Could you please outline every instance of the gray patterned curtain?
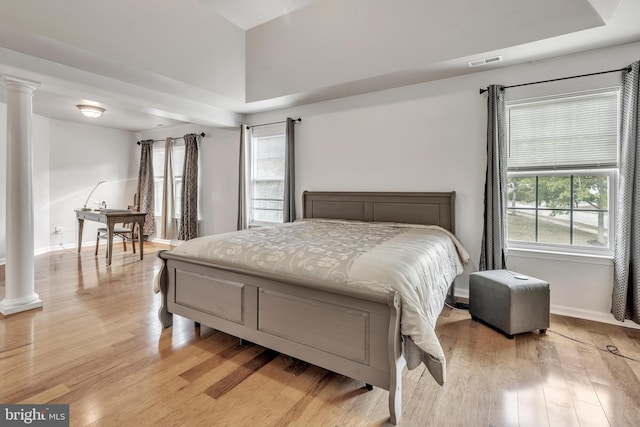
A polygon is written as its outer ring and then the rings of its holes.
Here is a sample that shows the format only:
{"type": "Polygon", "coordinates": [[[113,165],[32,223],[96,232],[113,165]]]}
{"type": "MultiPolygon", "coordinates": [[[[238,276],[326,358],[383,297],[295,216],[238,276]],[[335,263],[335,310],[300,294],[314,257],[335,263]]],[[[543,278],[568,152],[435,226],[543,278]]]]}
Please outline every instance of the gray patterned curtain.
{"type": "Polygon", "coordinates": [[[138,176],[137,192],[138,196],[140,212],[146,212],[144,224],[142,232],[145,237],[155,233],[154,203],[154,184],[153,155],[152,151],[153,145],[153,140],[141,141],[141,149],[140,164],[138,176]]]}
{"type": "Polygon", "coordinates": [[[167,138],[165,144],[165,159],[164,168],[163,191],[162,209],[161,216],[161,230],[160,237],[163,239],[175,239],[177,236],[177,226],[175,216],[175,208],[174,204],[175,200],[174,177],[173,160],[173,150],[174,142],[172,138],[167,138]]]}
{"type": "Polygon", "coordinates": [[[629,319],[636,323],[640,323],[640,290],[639,286],[640,272],[640,218],[638,214],[640,207],[640,172],[639,125],[640,103],[639,76],[640,60],[631,65],[631,72],[623,71],[621,88],[620,167],[616,214],[614,256],[614,282],[611,312],[618,321],[629,319]]]}
{"type": "Polygon", "coordinates": [[[487,155],[487,163],[485,189],[484,225],[479,270],[506,269],[506,199],[507,195],[506,180],[507,157],[506,153],[504,87],[499,85],[491,85],[488,89],[487,155]]]}
{"type": "Polygon", "coordinates": [[[238,214],[237,229],[240,230],[248,228],[247,196],[247,185],[246,181],[247,161],[249,130],[247,126],[243,124],[240,128],[239,168],[239,181],[238,204],[238,214]]]}
{"type": "Polygon", "coordinates": [[[285,143],[285,167],[284,190],[283,215],[283,222],[291,222],[296,219],[295,204],[295,152],[294,147],[295,143],[294,130],[295,120],[288,118],[286,122],[285,143]]]}
{"type": "Polygon", "coordinates": [[[184,165],[182,179],[183,179],[182,188],[182,205],[178,240],[188,240],[197,237],[198,231],[198,157],[197,134],[189,134],[184,136],[185,150],[184,165]]]}

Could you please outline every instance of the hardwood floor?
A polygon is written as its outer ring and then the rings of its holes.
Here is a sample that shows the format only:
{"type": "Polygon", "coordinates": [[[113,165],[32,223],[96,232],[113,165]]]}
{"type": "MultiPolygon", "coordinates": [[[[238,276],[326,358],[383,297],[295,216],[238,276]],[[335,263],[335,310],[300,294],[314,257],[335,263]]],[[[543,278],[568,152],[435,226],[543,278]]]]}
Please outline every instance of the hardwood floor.
{"type": "MultiPolygon", "coordinates": [[[[359,382],[251,344],[240,345],[239,339],[203,327],[201,331],[190,322],[176,315],[173,328],[163,330],[156,316],[160,297],[152,292],[154,276],[161,264],[153,253],[162,247],[146,243],[144,262],[115,244],[113,264],[107,268],[104,256],[93,257],[93,248],[86,248],[79,257],[74,251],[60,251],[36,257],[36,290],[44,302],[44,308],[0,318],[0,403],[69,403],[72,426],[358,426],[383,425],[388,421],[387,392],[376,388],[368,393],[359,382]]],[[[479,323],[471,321],[468,312],[445,308],[436,327],[448,361],[446,385],[439,387],[423,367],[404,373],[402,426],[638,426],[640,421],[640,364],[596,349],[612,343],[623,355],[640,360],[640,330],[625,328],[554,315],[547,335],[523,334],[512,340],[479,323]],[[589,343],[577,343],[559,334],[589,343]]],[[[4,269],[0,269],[0,284],[4,286],[4,269]]]]}

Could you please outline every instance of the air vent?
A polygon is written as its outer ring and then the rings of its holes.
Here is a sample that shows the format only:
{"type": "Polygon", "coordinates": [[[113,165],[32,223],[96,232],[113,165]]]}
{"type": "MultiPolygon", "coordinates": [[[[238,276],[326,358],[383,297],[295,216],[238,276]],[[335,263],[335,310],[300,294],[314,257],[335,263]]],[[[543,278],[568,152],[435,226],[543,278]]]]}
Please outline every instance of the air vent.
{"type": "Polygon", "coordinates": [[[475,67],[485,65],[502,61],[502,56],[495,56],[493,57],[485,58],[478,60],[473,61],[469,61],[468,64],[469,67],[475,67]]]}

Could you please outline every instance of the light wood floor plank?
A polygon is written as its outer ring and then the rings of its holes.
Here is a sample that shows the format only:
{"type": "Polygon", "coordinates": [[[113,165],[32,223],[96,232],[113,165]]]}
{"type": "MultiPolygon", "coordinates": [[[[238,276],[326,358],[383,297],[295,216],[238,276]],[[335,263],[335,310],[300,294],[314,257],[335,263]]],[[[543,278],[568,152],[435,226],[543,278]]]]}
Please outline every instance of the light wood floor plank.
{"type": "Polygon", "coordinates": [[[567,380],[554,343],[549,340],[539,339],[537,343],[539,358],[540,371],[544,380],[543,387],[545,402],[548,414],[549,424],[553,426],[573,426],[578,427],[579,423],[567,380]]]}
{"type": "MultiPolygon", "coordinates": [[[[107,266],[104,256],[94,257],[90,247],[78,255],[73,251],[60,251],[36,257],[36,289],[45,305],[40,309],[0,318],[0,403],[69,403],[72,426],[355,426],[388,426],[388,392],[377,388],[366,392],[363,383],[249,343],[240,346],[239,339],[175,316],[173,328],[163,329],[156,318],[161,296],[152,293],[153,279],[161,264],[152,252],[164,247],[147,243],[143,262],[117,244],[111,268],[107,266]]],[[[444,386],[437,385],[424,366],[403,373],[403,426],[637,426],[640,418],[640,363],[599,350],[614,344],[623,355],[640,360],[640,330],[553,315],[547,335],[532,333],[518,335],[512,340],[483,324],[471,320],[467,311],[444,308],[435,327],[447,359],[447,381],[444,386]]],[[[0,265],[0,286],[4,286],[4,270],[0,265]]]]}
{"type": "Polygon", "coordinates": [[[63,384],[59,384],[59,385],[43,391],[37,394],[29,396],[23,400],[16,402],[22,404],[45,404],[50,402],[54,399],[63,395],[67,394],[70,390],[67,386],[63,384]]]}

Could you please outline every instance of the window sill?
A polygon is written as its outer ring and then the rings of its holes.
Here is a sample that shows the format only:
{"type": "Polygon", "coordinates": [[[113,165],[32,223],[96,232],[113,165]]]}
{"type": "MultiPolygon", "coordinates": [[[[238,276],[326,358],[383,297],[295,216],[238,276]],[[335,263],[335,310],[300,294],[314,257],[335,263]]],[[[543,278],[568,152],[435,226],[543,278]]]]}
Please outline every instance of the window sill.
{"type": "Polygon", "coordinates": [[[283,224],[283,222],[254,222],[250,224],[249,223],[248,228],[258,228],[272,226],[283,224]]]}
{"type": "Polygon", "coordinates": [[[513,257],[530,258],[537,259],[568,262],[605,265],[610,266],[613,264],[613,256],[602,254],[574,253],[557,251],[543,250],[527,248],[518,248],[510,247],[507,251],[507,257],[513,257]]]}

